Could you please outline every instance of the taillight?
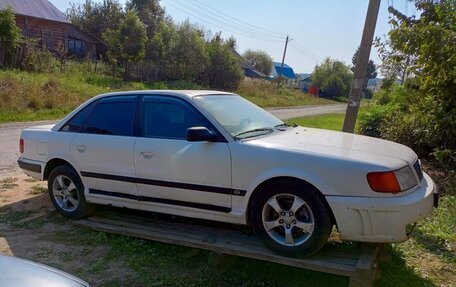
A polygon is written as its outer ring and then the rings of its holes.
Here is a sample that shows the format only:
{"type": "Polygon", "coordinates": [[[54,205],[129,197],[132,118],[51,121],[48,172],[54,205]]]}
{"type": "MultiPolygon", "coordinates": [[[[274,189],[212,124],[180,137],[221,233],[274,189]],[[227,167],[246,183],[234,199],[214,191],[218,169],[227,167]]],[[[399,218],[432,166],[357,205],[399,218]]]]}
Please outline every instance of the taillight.
{"type": "Polygon", "coordinates": [[[390,172],[374,172],[368,173],[367,177],[369,185],[370,185],[371,189],[377,192],[392,193],[396,193],[401,191],[401,188],[396,176],[393,171],[388,171],[390,172]]]}
{"type": "Polygon", "coordinates": [[[24,140],[21,138],[19,142],[19,149],[21,154],[24,153],[24,140]]]}

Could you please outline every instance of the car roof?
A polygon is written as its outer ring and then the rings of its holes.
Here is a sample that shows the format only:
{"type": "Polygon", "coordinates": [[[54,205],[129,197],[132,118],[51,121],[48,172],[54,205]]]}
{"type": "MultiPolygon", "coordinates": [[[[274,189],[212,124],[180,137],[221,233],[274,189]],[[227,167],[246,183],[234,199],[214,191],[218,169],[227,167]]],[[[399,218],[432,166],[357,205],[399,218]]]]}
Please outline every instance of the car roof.
{"type": "Polygon", "coordinates": [[[213,90],[133,90],[135,91],[112,92],[99,95],[94,98],[99,98],[115,96],[136,95],[170,95],[174,96],[192,98],[197,96],[212,95],[234,95],[233,93],[213,90]]]}

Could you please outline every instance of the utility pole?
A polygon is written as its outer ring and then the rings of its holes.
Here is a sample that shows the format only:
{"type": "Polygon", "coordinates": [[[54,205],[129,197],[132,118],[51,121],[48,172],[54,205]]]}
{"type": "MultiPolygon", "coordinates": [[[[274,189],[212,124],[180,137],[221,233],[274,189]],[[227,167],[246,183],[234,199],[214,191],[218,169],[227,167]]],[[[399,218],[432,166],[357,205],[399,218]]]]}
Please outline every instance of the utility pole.
{"type": "Polygon", "coordinates": [[[343,131],[346,132],[353,133],[355,126],[360,104],[362,92],[364,86],[364,82],[366,79],[367,67],[377,20],[381,0],[370,0],[365,21],[364,28],[354,73],[354,75],[349,98],[343,127],[343,131]]]}
{"type": "Polygon", "coordinates": [[[277,88],[278,90],[280,87],[280,86],[282,78],[284,62],[286,54],[288,42],[292,40],[291,38],[290,40],[288,34],[286,38],[285,45],[283,55],[283,56],[281,64],[281,68],[278,81],[277,88]]]}

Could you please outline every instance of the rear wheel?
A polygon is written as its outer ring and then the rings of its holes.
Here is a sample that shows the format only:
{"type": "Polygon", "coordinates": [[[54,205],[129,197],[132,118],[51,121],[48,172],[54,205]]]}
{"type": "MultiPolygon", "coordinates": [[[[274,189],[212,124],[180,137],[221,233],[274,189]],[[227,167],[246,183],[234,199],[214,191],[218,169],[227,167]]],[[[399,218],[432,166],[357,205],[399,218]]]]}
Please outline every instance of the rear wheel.
{"type": "Polygon", "coordinates": [[[255,231],[269,248],[282,255],[295,257],[312,255],[323,247],[330,235],[333,225],[330,211],[327,205],[317,193],[314,188],[306,184],[288,180],[281,180],[268,185],[258,192],[253,202],[251,209],[251,213],[252,225],[255,231]]]}
{"type": "Polygon", "coordinates": [[[84,191],[84,187],[81,180],[76,172],[71,168],[67,166],[57,166],[50,174],[48,181],[48,187],[50,198],[55,208],[66,217],[73,219],[78,219],[88,214],[89,205],[85,200],[84,191]]]}

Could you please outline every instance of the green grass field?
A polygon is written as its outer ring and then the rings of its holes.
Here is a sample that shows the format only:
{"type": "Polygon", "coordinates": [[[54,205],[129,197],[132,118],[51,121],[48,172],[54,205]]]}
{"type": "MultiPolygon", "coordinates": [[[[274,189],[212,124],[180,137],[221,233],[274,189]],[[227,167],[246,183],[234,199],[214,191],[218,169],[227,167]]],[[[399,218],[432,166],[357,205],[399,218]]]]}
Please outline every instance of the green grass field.
{"type": "Polygon", "coordinates": [[[340,131],[342,130],[343,122],[345,114],[326,114],[324,115],[314,116],[295,118],[286,121],[289,123],[294,123],[298,125],[307,127],[329,129],[329,130],[340,131]]]}

